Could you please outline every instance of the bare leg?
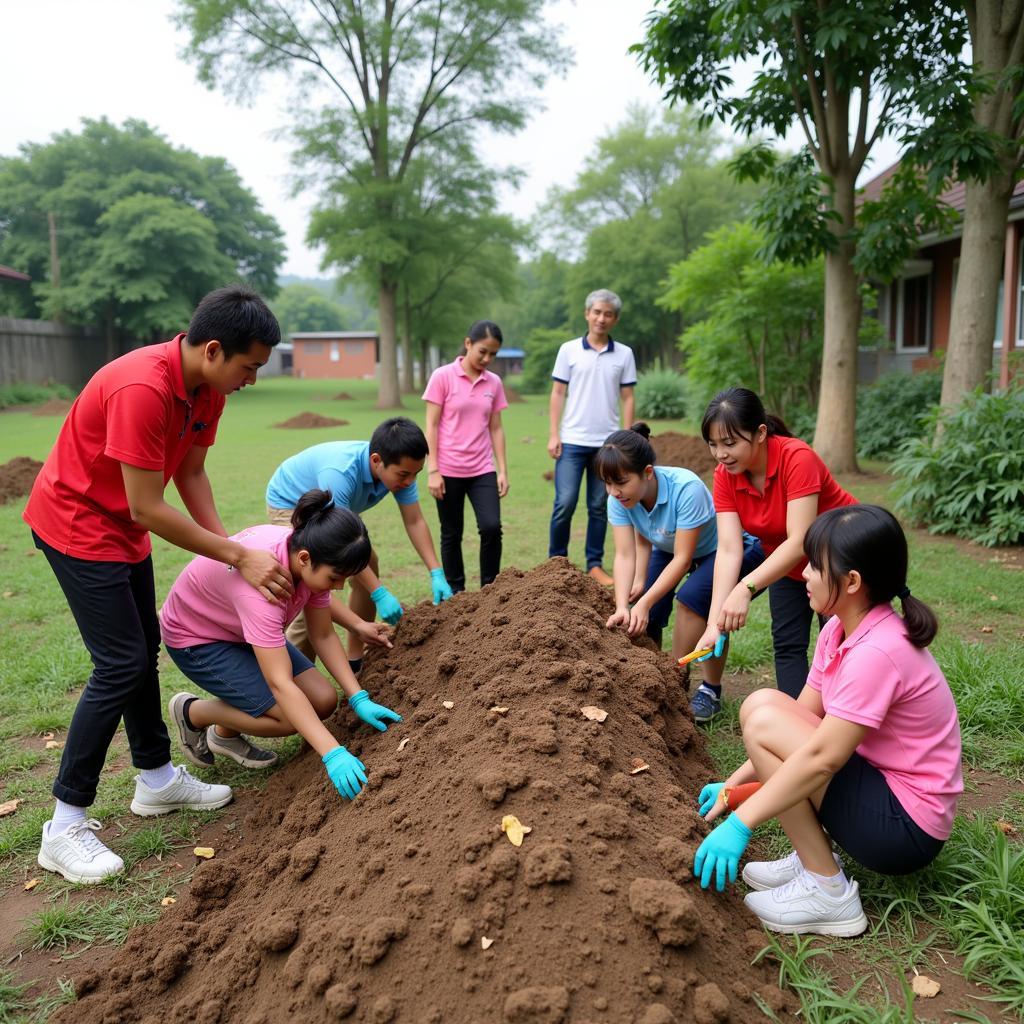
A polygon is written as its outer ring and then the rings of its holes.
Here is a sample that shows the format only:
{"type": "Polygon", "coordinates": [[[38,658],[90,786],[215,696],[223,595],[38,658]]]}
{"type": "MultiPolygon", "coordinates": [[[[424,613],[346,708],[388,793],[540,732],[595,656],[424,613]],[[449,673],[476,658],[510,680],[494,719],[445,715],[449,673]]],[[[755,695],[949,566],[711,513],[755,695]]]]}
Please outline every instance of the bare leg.
{"type": "MultiPolygon", "coordinates": [[[[349,602],[350,610],[366,621],[374,622],[376,615],[376,608],[368,590],[354,579],[350,582],[351,594],[349,602]]],[[[356,660],[362,658],[364,653],[364,643],[362,639],[350,631],[348,632],[347,655],[350,660],[356,660]]],[[[371,553],[369,566],[375,575],[379,573],[379,563],[375,549],[371,553]]],[[[340,599],[332,596],[332,602],[340,599]]]]}
{"type": "MultiPolygon", "coordinates": [[[[676,616],[673,633],[672,656],[677,659],[694,650],[694,646],[706,629],[707,622],[687,606],[676,601],[676,616]]],[[[699,663],[702,674],[703,681],[714,686],[720,685],[728,653],[728,641],[721,656],[699,663]]]]}
{"type": "MultiPolygon", "coordinates": [[[[759,779],[764,782],[776,772],[781,764],[809,739],[820,724],[820,720],[791,697],[776,690],[759,690],[750,695],[743,703],[740,715],[744,744],[759,779]]],[[[819,808],[827,783],[805,800],[779,815],[779,821],[806,869],[825,876],[833,876],[836,870],[830,843],[816,816],[815,809],[819,808]]]]}

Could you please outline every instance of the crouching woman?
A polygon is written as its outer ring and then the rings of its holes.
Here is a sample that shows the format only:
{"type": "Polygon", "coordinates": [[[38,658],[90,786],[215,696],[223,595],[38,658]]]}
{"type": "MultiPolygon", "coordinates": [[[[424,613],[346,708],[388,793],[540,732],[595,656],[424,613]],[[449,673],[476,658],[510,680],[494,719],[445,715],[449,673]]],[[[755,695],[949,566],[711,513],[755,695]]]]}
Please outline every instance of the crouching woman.
{"type": "Polygon", "coordinates": [[[757,690],[742,703],[740,722],[749,760],[725,783],[711,783],[700,792],[700,810],[710,822],[725,809],[721,788],[761,780],[761,788],[711,832],[696,852],[694,870],[705,889],[714,875],[718,890],[733,879],[754,827],[777,816],[794,849],[779,861],[746,863],[742,878],[754,891],[745,897],[746,904],[771,931],[853,937],[867,928],[856,882],[846,876],[832,842],[860,865],[882,874],[899,875],[922,869],[936,857],[950,833],[962,784],[960,730],[953,696],[938,664],[927,649],[938,628],[932,611],[907,588],[907,543],[900,525],[885,508],[858,504],[823,513],[808,529],[803,546],[809,562],[803,572],[812,610],[831,617],[820,633],[806,684],[796,700],[776,690],[757,690]],[[891,605],[900,600],[902,616],[891,605]]]}

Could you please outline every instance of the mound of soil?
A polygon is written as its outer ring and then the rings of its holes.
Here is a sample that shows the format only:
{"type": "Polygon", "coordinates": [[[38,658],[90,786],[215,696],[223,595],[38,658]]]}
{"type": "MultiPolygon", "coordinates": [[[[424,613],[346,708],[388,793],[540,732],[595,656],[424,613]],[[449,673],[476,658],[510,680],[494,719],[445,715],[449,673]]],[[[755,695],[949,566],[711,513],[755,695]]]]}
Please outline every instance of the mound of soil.
{"type": "Polygon", "coordinates": [[[521,394],[518,391],[505,385],[504,390],[506,399],[509,404],[520,403],[525,401],[521,394]]]}
{"type": "Polygon", "coordinates": [[[716,463],[703,439],[697,436],[686,435],[675,432],[666,432],[651,436],[651,443],[656,451],[658,465],[688,468],[702,478],[713,473],[716,463]]]}
{"type": "Polygon", "coordinates": [[[53,398],[37,406],[33,410],[33,415],[41,416],[50,415],[66,415],[74,403],[70,400],[57,398],[53,398]]]}
{"type": "Polygon", "coordinates": [[[44,464],[28,457],[16,457],[7,463],[0,465],[0,504],[4,504],[26,495],[30,492],[36,477],[44,464]]]}
{"type": "Polygon", "coordinates": [[[370,783],[355,803],[342,802],[328,782],[318,756],[308,750],[276,775],[244,826],[249,841],[197,868],[189,890],[158,922],[135,931],[107,969],[76,978],[80,1001],[57,1014],[63,1022],[162,1024],[348,1020],[378,1024],[654,1024],[764,1021],[754,993],[788,1022],[792,1001],[773,985],[767,965],[752,966],[751,923],[737,893],[703,894],[689,872],[694,850],[707,828],[696,812],[696,794],[714,771],[687,707],[678,671],[646,638],[636,643],[603,627],[613,599],[564,559],[553,559],[526,574],[511,568],[481,592],[460,594],[439,608],[421,603],[400,620],[392,652],[370,651],[361,681],[373,696],[405,714],[385,735],[354,724],[347,707],[328,723],[340,740],[366,763],[370,783]],[[531,830],[517,848],[501,830],[504,815],[514,815],[531,830]],[[580,714],[590,704],[608,712],[600,724],[580,714]],[[634,775],[636,757],[650,766],[634,775]]]}
{"type": "Polygon", "coordinates": [[[276,428],[293,429],[306,429],[348,425],[349,421],[342,419],[336,419],[309,412],[304,412],[275,425],[276,428]]]}
{"type": "Polygon", "coordinates": [[[346,392],[340,392],[333,396],[334,400],[343,400],[350,401],[355,399],[350,394],[346,392]]]}

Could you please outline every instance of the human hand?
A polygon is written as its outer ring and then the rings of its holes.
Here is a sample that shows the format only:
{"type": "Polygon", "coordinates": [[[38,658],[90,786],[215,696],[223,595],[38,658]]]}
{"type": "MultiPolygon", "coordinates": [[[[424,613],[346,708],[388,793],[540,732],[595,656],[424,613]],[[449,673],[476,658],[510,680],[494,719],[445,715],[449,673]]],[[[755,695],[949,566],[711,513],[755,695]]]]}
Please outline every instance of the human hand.
{"type": "Polygon", "coordinates": [[[362,620],[353,630],[366,645],[392,648],[391,633],[389,626],[385,623],[369,622],[362,620]]]}
{"type": "Polygon", "coordinates": [[[716,889],[720,892],[724,890],[726,877],[732,882],[736,881],[739,860],[746,848],[752,835],[752,830],[741,821],[736,813],[732,813],[706,837],[699,847],[695,856],[693,871],[695,876],[699,876],[701,888],[707,889],[714,874],[716,882],[716,889]]]}
{"type": "Polygon", "coordinates": [[[430,571],[433,604],[437,605],[453,597],[453,593],[446,579],[442,568],[435,568],[430,571]]]}
{"type": "Polygon", "coordinates": [[[428,475],[428,488],[431,495],[438,500],[442,500],[445,495],[445,485],[443,476],[439,470],[431,470],[428,475]]]}
{"type": "Polygon", "coordinates": [[[728,639],[728,633],[720,633],[708,653],[694,660],[699,663],[715,658],[721,657],[728,639]]]}
{"type": "Polygon", "coordinates": [[[262,550],[243,548],[237,567],[243,578],[269,601],[280,604],[285,604],[291,596],[294,589],[291,576],[272,553],[262,550]]]}
{"type": "Polygon", "coordinates": [[[645,581],[641,579],[634,579],[629,593],[628,598],[631,603],[636,601],[643,595],[645,588],[645,581]]]}
{"type": "Polygon", "coordinates": [[[632,637],[643,635],[649,623],[649,607],[646,601],[642,599],[633,605],[630,611],[630,615],[627,630],[628,635],[632,637]]]}
{"type": "Polygon", "coordinates": [[[402,716],[385,706],[377,704],[371,700],[367,691],[362,689],[347,699],[353,711],[361,720],[379,731],[387,731],[388,722],[402,722],[402,716]]]}
{"type": "Polygon", "coordinates": [[[728,595],[720,611],[717,625],[720,632],[728,633],[740,628],[745,624],[752,596],[746,585],[738,583],[728,595]]]}
{"type": "Polygon", "coordinates": [[[367,780],[364,764],[344,747],[339,745],[322,756],[328,775],[340,795],[347,799],[354,799],[359,793],[367,780]]]}
{"type": "Polygon", "coordinates": [[[497,473],[497,486],[499,498],[502,498],[508,494],[509,490],[509,486],[507,474],[503,473],[497,473]]]}
{"type": "Polygon", "coordinates": [[[630,611],[628,607],[620,607],[607,619],[605,628],[612,629],[618,626],[628,626],[630,615],[630,611]]]}
{"type": "Polygon", "coordinates": [[[706,784],[702,789],[698,797],[699,813],[703,816],[707,816],[714,808],[725,785],[723,782],[714,782],[706,784]]]}
{"type": "Polygon", "coordinates": [[[562,444],[560,440],[557,436],[550,436],[547,446],[547,450],[550,457],[557,460],[562,455],[562,444]]]}
{"type": "Polygon", "coordinates": [[[395,596],[385,587],[381,585],[371,592],[370,596],[374,603],[381,618],[388,624],[393,625],[399,621],[403,614],[403,609],[395,596]]]}

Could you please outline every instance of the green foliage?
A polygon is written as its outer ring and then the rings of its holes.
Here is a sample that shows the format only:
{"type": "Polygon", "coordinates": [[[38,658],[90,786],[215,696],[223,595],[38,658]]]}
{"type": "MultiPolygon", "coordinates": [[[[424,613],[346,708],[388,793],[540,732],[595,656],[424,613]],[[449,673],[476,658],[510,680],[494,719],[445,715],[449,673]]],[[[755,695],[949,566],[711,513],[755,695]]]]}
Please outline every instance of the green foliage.
{"type": "Polygon", "coordinates": [[[535,329],[542,328],[560,331],[566,339],[571,335],[573,322],[579,318],[579,309],[569,308],[566,299],[566,279],[570,263],[551,252],[543,252],[534,259],[518,263],[516,270],[516,281],[510,300],[495,302],[493,319],[502,327],[506,344],[521,347],[535,329]]]}
{"type": "MultiPolygon", "coordinates": [[[[976,390],[955,411],[941,418],[941,435],[933,441],[931,428],[924,437],[905,442],[892,468],[897,479],[898,509],[933,533],[951,533],[988,546],[1022,543],[1024,539],[1024,427],[1024,388],[1017,387],[989,394],[976,390]]],[[[937,411],[928,422],[932,429],[940,422],[937,411]]]]}
{"type": "Polygon", "coordinates": [[[0,410],[15,406],[40,403],[52,398],[74,399],[75,395],[73,389],[63,384],[44,384],[15,383],[0,386],[0,410]]]}
{"type": "Polygon", "coordinates": [[[859,454],[866,457],[884,457],[893,455],[906,440],[921,438],[926,432],[925,418],[939,402],[941,387],[941,373],[934,371],[916,373],[896,372],[884,375],[872,384],[859,389],[857,404],[857,442],[859,454]]]}
{"type": "Polygon", "coordinates": [[[569,339],[564,331],[557,329],[536,328],[527,338],[524,345],[525,351],[524,370],[519,386],[520,391],[527,394],[538,394],[547,392],[551,386],[551,375],[560,345],[569,339]]]}
{"type": "Polygon", "coordinates": [[[669,369],[656,369],[639,375],[635,390],[637,415],[642,418],[657,419],[673,419],[682,418],[686,413],[686,382],[684,377],[677,372],[669,369]]]}
{"type": "Polygon", "coordinates": [[[286,338],[293,333],[352,329],[354,316],[352,312],[330,298],[321,290],[310,285],[296,283],[284,286],[271,304],[273,310],[280,324],[282,336],[286,338]]]}

